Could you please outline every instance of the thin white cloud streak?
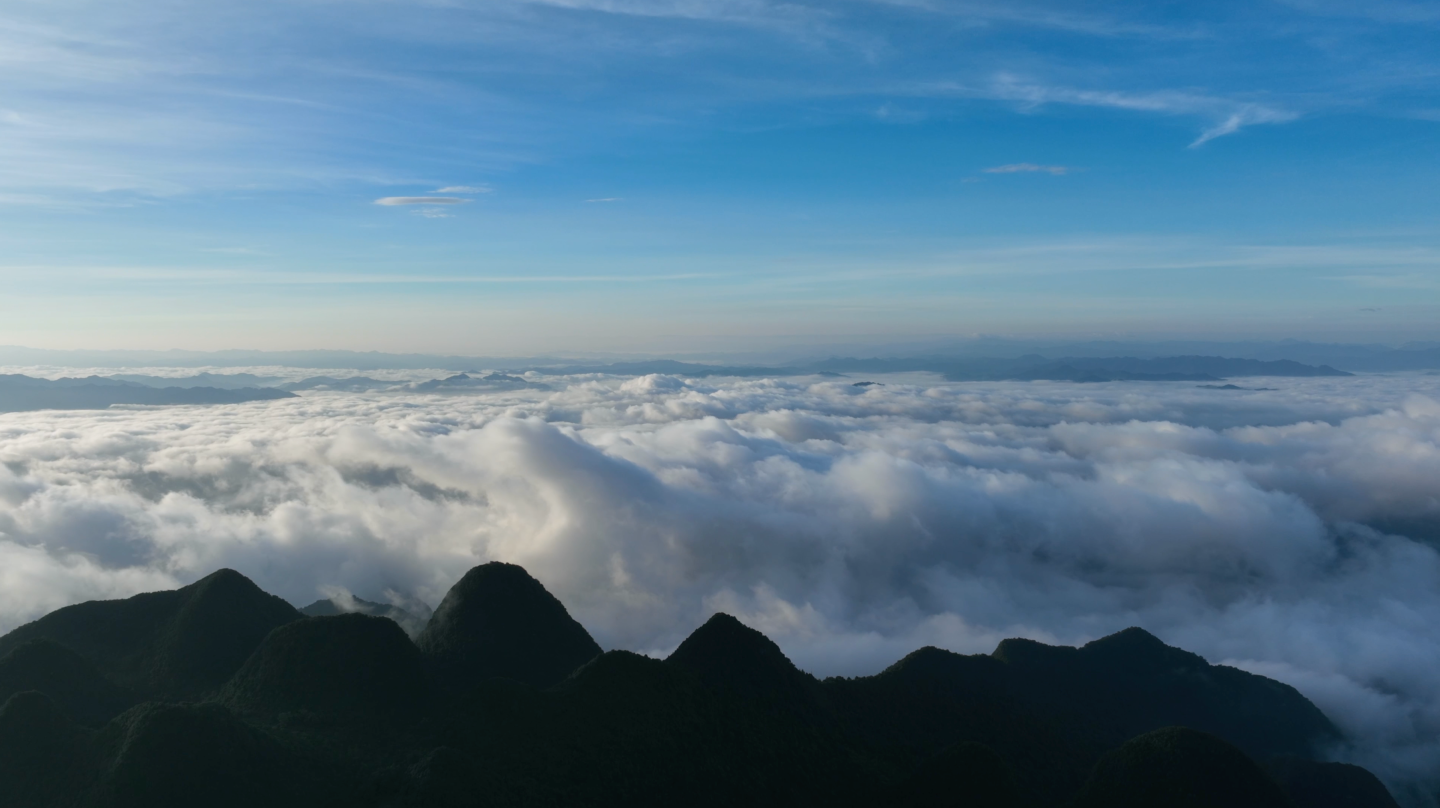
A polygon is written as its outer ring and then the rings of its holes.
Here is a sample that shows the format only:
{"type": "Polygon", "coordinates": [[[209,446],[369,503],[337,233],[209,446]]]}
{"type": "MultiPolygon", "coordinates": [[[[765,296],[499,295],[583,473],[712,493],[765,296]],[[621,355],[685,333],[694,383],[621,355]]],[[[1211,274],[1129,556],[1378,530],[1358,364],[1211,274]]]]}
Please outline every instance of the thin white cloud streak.
{"type": "Polygon", "coordinates": [[[437,189],[434,193],[441,194],[484,194],[493,192],[493,188],[486,186],[448,186],[437,189]]]}
{"type": "Polygon", "coordinates": [[[744,26],[778,31],[808,39],[846,39],[850,37],[830,24],[835,15],[823,9],[794,3],[775,3],[762,0],[518,0],[524,3],[570,10],[630,17],[649,17],[744,26]]]}
{"type": "MultiPolygon", "coordinates": [[[[838,35],[842,15],[791,2],[762,2],[755,0],[725,0],[721,2],[697,2],[693,0],[520,0],[529,3],[592,12],[745,25],[824,37],[845,38],[838,35]]],[[[1191,39],[1205,35],[1193,26],[1163,26],[1131,22],[1114,17],[1078,14],[1066,9],[1055,10],[1042,3],[1021,3],[1001,4],[915,0],[871,0],[874,6],[916,10],[964,21],[976,26],[999,23],[1023,27],[1046,28],[1102,37],[1135,36],[1154,39],[1191,39]]]]}
{"type": "Polygon", "coordinates": [[[490,558],[522,563],[554,590],[605,646],[663,653],[716,609],[730,610],[767,631],[801,664],[820,673],[871,673],[922,643],[981,653],[1005,635],[1075,643],[1137,623],[1175,644],[1297,684],[1358,741],[1336,754],[1372,767],[1398,787],[1434,776],[1440,758],[1440,553],[1440,377],[1255,380],[1271,391],[1215,391],[1183,385],[943,384],[922,376],[885,379],[885,387],[854,388],[848,380],[692,380],[652,377],[556,379],[558,389],[461,396],[315,394],[292,400],[214,408],[0,415],[0,562],[0,631],[68,602],[182,583],[228,564],[296,603],[336,586],[373,600],[389,589],[435,602],[468,566],[490,558]]]}
{"type": "Polygon", "coordinates": [[[468,203],[472,200],[456,197],[440,197],[434,196],[402,197],[385,197],[375,200],[374,204],[384,206],[436,205],[456,205],[468,203]]]}
{"type": "Polygon", "coordinates": [[[1299,118],[1299,113],[1273,106],[1223,97],[1174,91],[1136,92],[1108,90],[1091,90],[1029,82],[1010,74],[1002,73],[995,77],[988,87],[980,93],[1004,100],[1017,101],[1036,106],[1055,103],[1069,105],[1107,108],[1175,115],[1208,117],[1216,120],[1215,124],[1205,130],[1189,147],[1194,148],[1218,137],[1236,133],[1248,125],[1288,123],[1299,118]]]}
{"type": "Polygon", "coordinates": [[[1243,127],[1259,124],[1283,123],[1292,121],[1299,117],[1296,113],[1255,105],[1246,105],[1229,115],[1222,121],[1205,131],[1194,141],[1190,144],[1190,148],[1196,148],[1216,138],[1236,133],[1243,127]]]}
{"type": "Polygon", "coordinates": [[[1031,163],[1018,163],[991,167],[983,169],[984,173],[1000,174],[1019,173],[1047,173],[1058,176],[1066,174],[1072,169],[1065,166],[1053,165],[1042,165],[1031,163]]]}

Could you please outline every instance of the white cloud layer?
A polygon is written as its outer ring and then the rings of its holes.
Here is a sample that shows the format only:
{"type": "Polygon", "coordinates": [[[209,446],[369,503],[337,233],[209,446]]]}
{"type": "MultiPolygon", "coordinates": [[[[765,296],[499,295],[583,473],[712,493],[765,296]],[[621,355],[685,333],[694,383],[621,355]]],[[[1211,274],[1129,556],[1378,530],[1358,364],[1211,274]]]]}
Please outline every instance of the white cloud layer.
{"type": "Polygon", "coordinates": [[[1072,644],[1138,624],[1173,644],[1296,684],[1359,741],[1336,755],[1368,765],[1402,790],[1440,767],[1440,376],[1253,381],[1268,390],[1209,390],[1186,385],[948,384],[923,376],[885,378],[885,386],[853,387],[850,380],[690,380],[650,377],[551,380],[555,389],[456,396],[318,394],[235,407],[28,413],[0,415],[0,632],[70,602],[174,586],[228,565],[299,605],[339,588],[376,601],[395,591],[435,603],[466,568],[490,558],[524,564],[608,647],[666,652],[717,608],[730,611],[774,637],[799,664],[820,674],[869,674],[923,643],[982,653],[1008,635],[1072,644]]]}

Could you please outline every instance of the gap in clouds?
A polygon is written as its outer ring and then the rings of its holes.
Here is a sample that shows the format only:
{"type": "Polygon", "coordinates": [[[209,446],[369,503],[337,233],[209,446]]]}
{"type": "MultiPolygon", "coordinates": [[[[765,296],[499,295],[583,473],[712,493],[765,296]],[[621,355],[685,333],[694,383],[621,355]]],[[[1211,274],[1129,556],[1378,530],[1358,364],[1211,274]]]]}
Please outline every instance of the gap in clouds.
{"type": "Polygon", "coordinates": [[[555,388],[462,395],[308,393],[297,399],[223,407],[20,413],[0,416],[0,632],[70,602],[175,586],[229,565],[294,603],[305,604],[338,587],[373,601],[392,591],[434,604],[468,567],[490,558],[523,564],[554,591],[604,645],[663,654],[715,610],[730,611],[773,637],[799,664],[820,674],[869,675],[922,644],[985,653],[1007,635],[1074,644],[1136,624],[1181,647],[1297,685],[1358,740],[1335,755],[1369,766],[1403,793],[1440,769],[1440,558],[1433,543],[1440,505],[1440,376],[1263,379],[1264,390],[1211,390],[1188,384],[945,383],[927,374],[862,380],[620,378],[596,375],[553,379],[555,388]]]}

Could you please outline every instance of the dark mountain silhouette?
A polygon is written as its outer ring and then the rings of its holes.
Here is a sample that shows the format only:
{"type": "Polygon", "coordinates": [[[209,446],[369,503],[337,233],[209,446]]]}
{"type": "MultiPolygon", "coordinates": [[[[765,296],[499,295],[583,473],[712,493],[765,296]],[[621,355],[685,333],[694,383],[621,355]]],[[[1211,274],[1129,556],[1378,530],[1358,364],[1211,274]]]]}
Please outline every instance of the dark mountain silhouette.
{"type": "Polygon", "coordinates": [[[0,654],[6,654],[25,641],[44,638],[71,650],[96,667],[105,677],[145,698],[182,699],[203,695],[217,689],[238,669],[273,628],[301,617],[297,611],[283,600],[264,592],[237,572],[225,568],[179,590],[149,593],[118,601],[97,601],[66,607],[0,637],[0,654]]]}
{"type": "Polygon", "coordinates": [[[258,805],[375,808],[467,806],[943,806],[1291,806],[1295,808],[1395,808],[1387,789],[1367,771],[1315,757],[1341,737],[1323,714],[1293,689],[1268,679],[1213,664],[1133,628],[1074,649],[1008,639],[987,656],[921,648],[875,676],[819,680],[795,667],[774,642],[728,615],[716,614],[663,661],[624,651],[603,652],[558,601],[520,567],[493,563],[474,568],[455,584],[415,643],[392,620],[356,613],[306,618],[228,569],[179,590],[63,608],[0,639],[0,805],[88,808],[258,805]],[[128,707],[131,692],[156,701],[128,707]]]}
{"type": "Polygon", "coordinates": [[[401,717],[418,713],[429,697],[422,654],[393,620],[360,614],[345,614],[336,616],[307,618],[286,624],[270,633],[224,688],[219,698],[239,712],[272,718],[289,713],[312,714],[327,720],[363,720],[401,717]]]}
{"type": "Polygon", "coordinates": [[[1306,808],[1400,808],[1382,782],[1368,771],[1358,766],[1335,762],[1322,762],[1292,757],[1267,760],[1264,767],[1297,805],[1306,808]]]}
{"type": "Polygon", "coordinates": [[[963,655],[928,647],[912,653],[874,677],[825,680],[827,694],[854,736],[863,738],[873,754],[903,773],[952,745],[966,742],[985,745],[1000,754],[1022,776],[1020,784],[1026,804],[1062,804],[1084,781],[1098,756],[1128,738],[1106,731],[1086,720],[1082,705],[1040,706],[1036,694],[1017,686],[1004,662],[990,655],[963,655]]]}
{"type": "Polygon", "coordinates": [[[323,771],[268,734],[244,722],[219,704],[188,705],[143,704],[118,717],[94,741],[101,755],[103,778],[94,790],[93,803],[111,808],[153,808],[203,805],[248,808],[256,806],[306,806],[315,804],[321,793],[323,771]]]}
{"type": "Polygon", "coordinates": [[[918,808],[1018,808],[1023,804],[1013,771],[1005,761],[991,749],[981,744],[962,742],[945,749],[919,766],[902,785],[896,804],[918,808]]]}
{"type": "Polygon", "coordinates": [[[134,698],[106,678],[92,665],[73,651],[48,639],[40,638],[20,643],[0,658],[0,704],[16,693],[42,689],[56,705],[73,720],[88,726],[102,725],[134,703],[134,698]]]}
{"type": "Polygon", "coordinates": [[[13,695],[0,706],[0,801],[8,808],[51,808],[55,806],[97,804],[85,801],[98,777],[97,757],[89,733],[71,720],[69,716],[44,693],[29,691],[13,695]]]}
{"type": "MultiPolygon", "coordinates": [[[[442,740],[499,772],[544,783],[558,805],[834,805],[867,804],[855,797],[875,793],[869,780],[854,775],[871,767],[840,733],[811,725],[793,712],[777,711],[727,691],[710,688],[686,669],[624,651],[609,651],[590,661],[557,687],[541,693],[504,680],[489,680],[453,709],[442,740]]],[[[491,780],[486,790],[517,787],[491,780]]]]}
{"type": "Polygon", "coordinates": [[[744,625],[728,614],[717,613],[688,637],[666,660],[667,664],[689,672],[708,687],[771,709],[795,711],[821,722],[828,709],[824,703],[819,681],[795,667],[776,644],[763,634],[744,625]]]}
{"type": "Polygon", "coordinates": [[[9,412],[52,409],[104,409],[114,405],[167,405],[230,404],[295,397],[293,393],[269,388],[220,389],[211,387],[154,387],[127,381],[92,376],[84,379],[44,380],[21,375],[0,375],[0,412],[9,412]]]}
{"type": "Polygon", "coordinates": [[[1075,808],[1296,808],[1279,786],[1239,749],[1212,735],[1181,727],[1169,727],[1136,737],[1105,756],[1075,800],[1075,808]]]}
{"type": "Polygon", "coordinates": [[[1098,726],[1107,719],[1117,737],[1128,737],[1154,727],[1170,724],[1183,725],[1220,735],[1258,758],[1286,755],[1309,757],[1321,746],[1338,739],[1340,734],[1322,712],[1290,686],[1227,666],[1213,666],[1197,655],[1168,646],[1140,628],[1130,628],[1075,649],[1049,646],[1027,640],[1004,640],[991,656],[1006,663],[1014,685],[1030,694],[1036,704],[1047,709],[1077,705],[1098,726]]]}
{"type": "Polygon", "coordinates": [[[447,594],[416,642],[442,681],[450,686],[463,688],[490,677],[503,677],[543,687],[556,684],[585,662],[600,654],[601,650],[588,633],[544,587],[519,566],[494,561],[470,570],[447,594]]]}

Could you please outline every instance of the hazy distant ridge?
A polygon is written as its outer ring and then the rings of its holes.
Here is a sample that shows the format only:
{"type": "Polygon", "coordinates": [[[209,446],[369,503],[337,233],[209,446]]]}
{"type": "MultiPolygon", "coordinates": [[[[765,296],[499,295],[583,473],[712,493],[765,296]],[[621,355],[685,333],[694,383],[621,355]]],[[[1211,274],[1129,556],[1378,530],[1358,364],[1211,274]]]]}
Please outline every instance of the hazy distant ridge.
{"type": "Polygon", "coordinates": [[[114,405],[163,405],[228,404],[289,398],[295,394],[270,388],[219,389],[211,387],[152,387],[122,380],[97,377],[78,379],[47,380],[12,374],[0,376],[0,412],[11,412],[50,409],[72,410],[79,409],[104,409],[114,405]]]}
{"type": "Polygon", "coordinates": [[[1353,374],[1324,365],[1314,367],[1289,360],[1264,361],[1213,356],[1185,356],[1144,359],[1132,357],[1047,359],[1041,356],[1026,356],[1013,359],[957,359],[946,357],[876,358],[833,358],[817,362],[781,367],[707,365],[670,360],[532,368],[539,373],[562,375],[593,373],[640,375],[656,373],[697,377],[710,376],[762,377],[767,376],[861,373],[936,372],[953,381],[1020,381],[1043,380],[1083,382],[1120,381],[1215,381],[1232,377],[1265,376],[1307,377],[1324,376],[1348,376],[1353,374]]]}
{"type": "Polygon", "coordinates": [[[655,360],[691,365],[761,368],[813,366],[840,356],[887,356],[893,359],[913,358],[958,364],[1042,358],[1055,362],[1064,357],[1087,360],[1114,358],[1163,359],[1195,356],[1228,357],[1269,362],[1284,360],[1351,371],[1375,372],[1440,369],[1440,343],[1414,343],[1398,346],[1304,342],[1295,340],[1259,341],[1050,341],[986,338],[881,346],[850,345],[748,354],[698,353],[685,356],[683,361],[632,355],[593,356],[585,358],[542,356],[517,357],[324,350],[280,351],[240,350],[208,351],[52,350],[0,345],[0,365],[102,368],[187,367],[254,367],[279,366],[296,368],[373,370],[388,369],[434,369],[465,371],[487,368],[513,371],[529,368],[595,367],[648,364],[655,360]]]}

